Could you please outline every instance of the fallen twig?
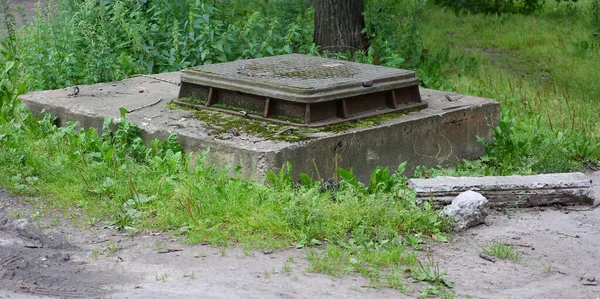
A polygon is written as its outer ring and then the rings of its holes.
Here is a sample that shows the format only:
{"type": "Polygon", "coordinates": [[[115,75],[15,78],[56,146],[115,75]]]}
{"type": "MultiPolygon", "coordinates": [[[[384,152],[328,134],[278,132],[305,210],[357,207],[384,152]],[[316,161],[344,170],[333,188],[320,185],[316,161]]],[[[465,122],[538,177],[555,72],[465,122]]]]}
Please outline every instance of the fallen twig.
{"type": "Polygon", "coordinates": [[[135,111],[136,111],[149,107],[156,105],[162,101],[164,99],[160,98],[159,99],[159,100],[155,102],[145,105],[135,108],[128,110],[127,109],[127,113],[131,113],[135,111]]]}
{"type": "Polygon", "coordinates": [[[272,136],[276,136],[280,135],[289,131],[290,132],[291,132],[295,129],[291,127],[288,127],[280,131],[273,134],[272,136]]]}
{"type": "Polygon", "coordinates": [[[166,249],[158,251],[159,254],[162,254],[176,252],[183,251],[183,249],[166,249]]]}
{"type": "Polygon", "coordinates": [[[148,75],[141,74],[138,74],[130,76],[130,78],[139,77],[144,77],[153,79],[168,83],[170,83],[179,86],[181,85],[181,82],[177,82],[170,80],[157,77],[148,75]]]}
{"type": "Polygon", "coordinates": [[[495,263],[496,261],[496,259],[495,258],[485,254],[481,253],[479,255],[480,259],[481,258],[488,261],[495,263]]]}
{"type": "Polygon", "coordinates": [[[531,245],[525,244],[509,243],[503,243],[503,245],[510,246],[525,247],[529,248],[533,246],[531,245]]]}
{"type": "Polygon", "coordinates": [[[569,237],[576,238],[580,238],[580,236],[578,235],[571,235],[560,232],[558,232],[559,235],[563,235],[569,237]]]}

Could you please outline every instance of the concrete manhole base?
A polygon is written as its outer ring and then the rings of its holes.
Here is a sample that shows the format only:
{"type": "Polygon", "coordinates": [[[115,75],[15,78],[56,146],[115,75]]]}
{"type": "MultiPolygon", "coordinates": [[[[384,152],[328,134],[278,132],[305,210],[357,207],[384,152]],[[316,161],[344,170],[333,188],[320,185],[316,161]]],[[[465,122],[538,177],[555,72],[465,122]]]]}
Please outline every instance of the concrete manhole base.
{"type": "Polygon", "coordinates": [[[83,128],[94,127],[100,131],[105,117],[119,118],[119,107],[129,110],[128,119],[142,129],[142,137],[148,142],[155,138],[163,140],[173,133],[177,134],[179,141],[185,150],[198,152],[210,147],[207,162],[219,165],[242,165],[242,177],[262,180],[268,171],[278,169],[288,161],[292,163],[295,174],[306,173],[317,179],[317,172],[324,180],[333,176],[337,167],[352,168],[360,181],[367,182],[371,171],[378,166],[395,168],[404,161],[408,161],[407,171],[413,171],[417,165],[433,166],[439,164],[451,165],[462,159],[473,159],[482,155],[485,149],[477,137],[492,140],[491,126],[497,126],[499,119],[499,105],[495,100],[425,89],[420,90],[421,98],[428,104],[428,108],[412,113],[365,120],[353,124],[302,130],[296,128],[292,129],[284,125],[245,119],[241,116],[224,116],[217,112],[196,111],[181,109],[169,103],[178,97],[179,86],[165,81],[179,82],[180,72],[155,75],[163,80],[146,77],[137,77],[117,82],[80,86],[78,95],[73,96],[73,88],[34,92],[19,97],[33,113],[38,114],[44,111],[57,117],[59,124],[68,121],[78,121],[83,128]]]}

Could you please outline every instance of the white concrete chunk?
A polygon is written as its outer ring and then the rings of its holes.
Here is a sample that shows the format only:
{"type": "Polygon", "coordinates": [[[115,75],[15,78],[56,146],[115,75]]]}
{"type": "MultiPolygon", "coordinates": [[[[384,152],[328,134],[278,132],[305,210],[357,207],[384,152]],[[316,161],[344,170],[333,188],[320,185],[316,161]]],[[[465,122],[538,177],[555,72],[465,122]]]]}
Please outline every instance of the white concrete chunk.
{"type": "Polygon", "coordinates": [[[442,215],[452,217],[454,221],[453,229],[456,231],[462,231],[485,222],[485,219],[488,214],[487,208],[489,201],[479,193],[472,191],[466,191],[461,193],[453,200],[451,204],[445,207],[440,213],[442,215]]]}

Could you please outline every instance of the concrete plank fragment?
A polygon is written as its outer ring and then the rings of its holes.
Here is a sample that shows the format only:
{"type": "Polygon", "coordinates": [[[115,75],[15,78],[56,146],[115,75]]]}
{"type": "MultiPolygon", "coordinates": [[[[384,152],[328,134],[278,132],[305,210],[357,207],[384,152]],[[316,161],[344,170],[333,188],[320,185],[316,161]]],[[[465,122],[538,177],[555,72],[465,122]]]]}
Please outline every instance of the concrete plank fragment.
{"type": "Polygon", "coordinates": [[[439,177],[431,179],[409,179],[409,187],[415,190],[417,196],[417,200],[421,201],[431,199],[442,204],[449,204],[456,196],[462,192],[470,190],[480,193],[489,200],[491,206],[513,205],[518,206],[537,206],[555,204],[593,204],[594,198],[591,178],[582,173],[561,173],[557,174],[547,174],[523,176],[500,176],[480,177],[439,177]]]}

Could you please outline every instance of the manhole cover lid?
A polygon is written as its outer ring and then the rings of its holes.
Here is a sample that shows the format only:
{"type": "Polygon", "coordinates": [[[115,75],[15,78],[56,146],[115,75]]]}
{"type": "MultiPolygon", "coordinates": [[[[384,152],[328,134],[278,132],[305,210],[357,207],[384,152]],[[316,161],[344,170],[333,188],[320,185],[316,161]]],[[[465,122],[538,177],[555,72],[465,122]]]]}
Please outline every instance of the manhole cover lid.
{"type": "Polygon", "coordinates": [[[297,54],[290,54],[264,58],[244,60],[195,67],[184,70],[181,77],[182,82],[248,93],[263,96],[299,102],[319,102],[416,85],[420,82],[413,71],[378,66],[297,54]]]}

